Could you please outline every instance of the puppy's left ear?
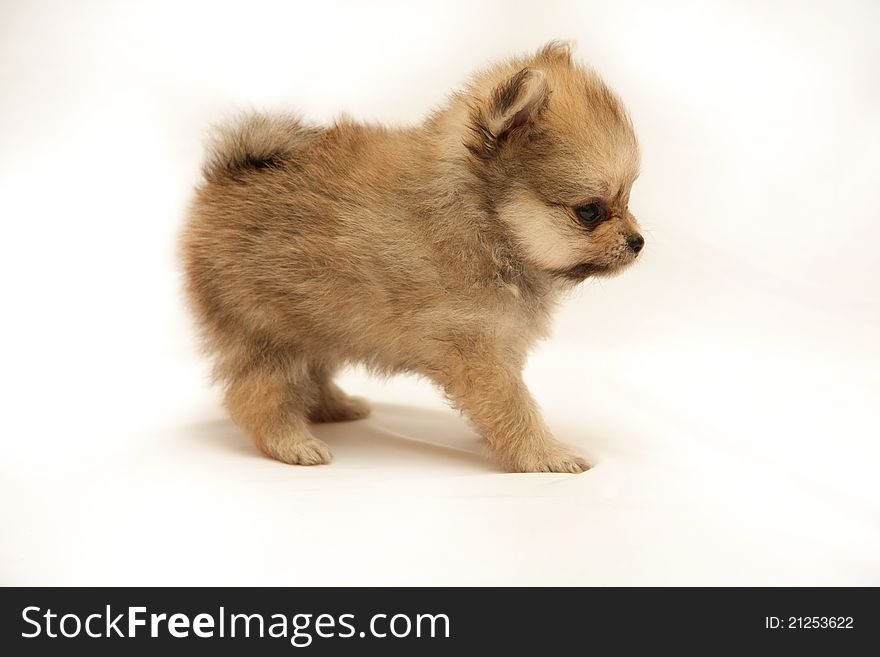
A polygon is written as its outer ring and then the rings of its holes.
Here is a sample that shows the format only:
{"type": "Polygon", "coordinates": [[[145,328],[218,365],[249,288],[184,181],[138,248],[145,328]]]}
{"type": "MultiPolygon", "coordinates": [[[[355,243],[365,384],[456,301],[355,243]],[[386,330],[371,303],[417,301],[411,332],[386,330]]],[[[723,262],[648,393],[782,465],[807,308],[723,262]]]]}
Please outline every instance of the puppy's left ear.
{"type": "Polygon", "coordinates": [[[495,88],[487,100],[472,108],[472,117],[473,139],[466,145],[475,154],[482,157],[490,156],[506,143],[524,138],[528,133],[529,129],[546,104],[549,97],[549,89],[544,71],[536,68],[524,68],[495,88]]]}

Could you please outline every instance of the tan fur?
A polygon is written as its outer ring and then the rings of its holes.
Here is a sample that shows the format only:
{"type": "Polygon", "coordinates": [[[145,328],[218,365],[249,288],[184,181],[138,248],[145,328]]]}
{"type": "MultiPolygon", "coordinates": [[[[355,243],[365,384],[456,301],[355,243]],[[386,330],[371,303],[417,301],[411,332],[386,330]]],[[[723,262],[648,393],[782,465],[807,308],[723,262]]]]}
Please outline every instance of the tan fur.
{"type": "Polygon", "coordinates": [[[188,293],[233,419],[250,432],[263,453],[285,462],[308,465],[329,462],[329,449],[309,433],[308,422],[352,420],[368,415],[365,401],[348,397],[331,380],[343,365],[359,362],[380,373],[413,372],[436,382],[451,402],[472,420],[503,467],[513,471],[581,472],[589,464],[552,437],[520,376],[530,347],[548,334],[550,313],[561,291],[587,276],[612,274],[636,259],[626,242],[638,228],[626,205],[638,170],[638,146],[625,109],[595,74],[573,64],[568,47],[554,43],[533,56],[512,60],[483,72],[419,127],[396,130],[344,121],[326,128],[310,127],[291,117],[250,116],[222,130],[211,149],[181,243],[188,293]],[[597,200],[611,208],[611,218],[589,231],[577,222],[574,207],[597,200]]]}

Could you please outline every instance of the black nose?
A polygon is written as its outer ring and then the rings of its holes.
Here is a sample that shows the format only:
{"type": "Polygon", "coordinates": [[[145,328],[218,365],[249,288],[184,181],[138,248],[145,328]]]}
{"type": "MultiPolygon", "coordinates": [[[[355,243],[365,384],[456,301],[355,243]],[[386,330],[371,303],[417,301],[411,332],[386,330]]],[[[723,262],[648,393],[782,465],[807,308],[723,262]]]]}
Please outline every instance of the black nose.
{"type": "Polygon", "coordinates": [[[634,234],[629,236],[627,240],[628,245],[633,252],[637,254],[641,251],[644,245],[644,238],[639,234],[634,234]]]}

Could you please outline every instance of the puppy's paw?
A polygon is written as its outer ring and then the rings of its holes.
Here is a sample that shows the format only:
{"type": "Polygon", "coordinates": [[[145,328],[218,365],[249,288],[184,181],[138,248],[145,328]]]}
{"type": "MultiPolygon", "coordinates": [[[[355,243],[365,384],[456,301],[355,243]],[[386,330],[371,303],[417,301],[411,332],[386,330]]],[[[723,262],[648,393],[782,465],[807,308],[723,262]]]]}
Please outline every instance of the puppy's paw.
{"type": "Polygon", "coordinates": [[[312,437],[301,439],[290,439],[264,443],[263,450],[267,455],[282,462],[294,465],[320,465],[329,463],[332,458],[329,448],[322,440],[312,437]]]}
{"type": "Polygon", "coordinates": [[[502,462],[509,471],[516,472],[529,472],[534,473],[541,472],[566,473],[579,474],[590,469],[591,465],[586,459],[570,451],[564,446],[560,444],[548,448],[532,449],[523,449],[514,454],[502,459],[502,462]]]}
{"type": "Polygon", "coordinates": [[[335,396],[329,399],[324,399],[310,414],[309,419],[313,422],[344,422],[357,420],[369,417],[371,410],[369,403],[361,397],[335,396]]]}

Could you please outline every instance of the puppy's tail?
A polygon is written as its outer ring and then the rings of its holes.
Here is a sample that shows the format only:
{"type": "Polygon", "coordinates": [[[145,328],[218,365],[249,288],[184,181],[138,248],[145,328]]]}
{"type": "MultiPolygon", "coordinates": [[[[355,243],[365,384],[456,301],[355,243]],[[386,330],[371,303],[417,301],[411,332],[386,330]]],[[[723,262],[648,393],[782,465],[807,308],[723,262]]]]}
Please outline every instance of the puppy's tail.
{"type": "Polygon", "coordinates": [[[316,131],[303,125],[297,118],[290,116],[271,116],[256,113],[247,115],[232,123],[219,126],[215,129],[208,144],[208,154],[202,169],[205,179],[209,181],[219,181],[244,172],[279,167],[293,159],[316,131]]]}

